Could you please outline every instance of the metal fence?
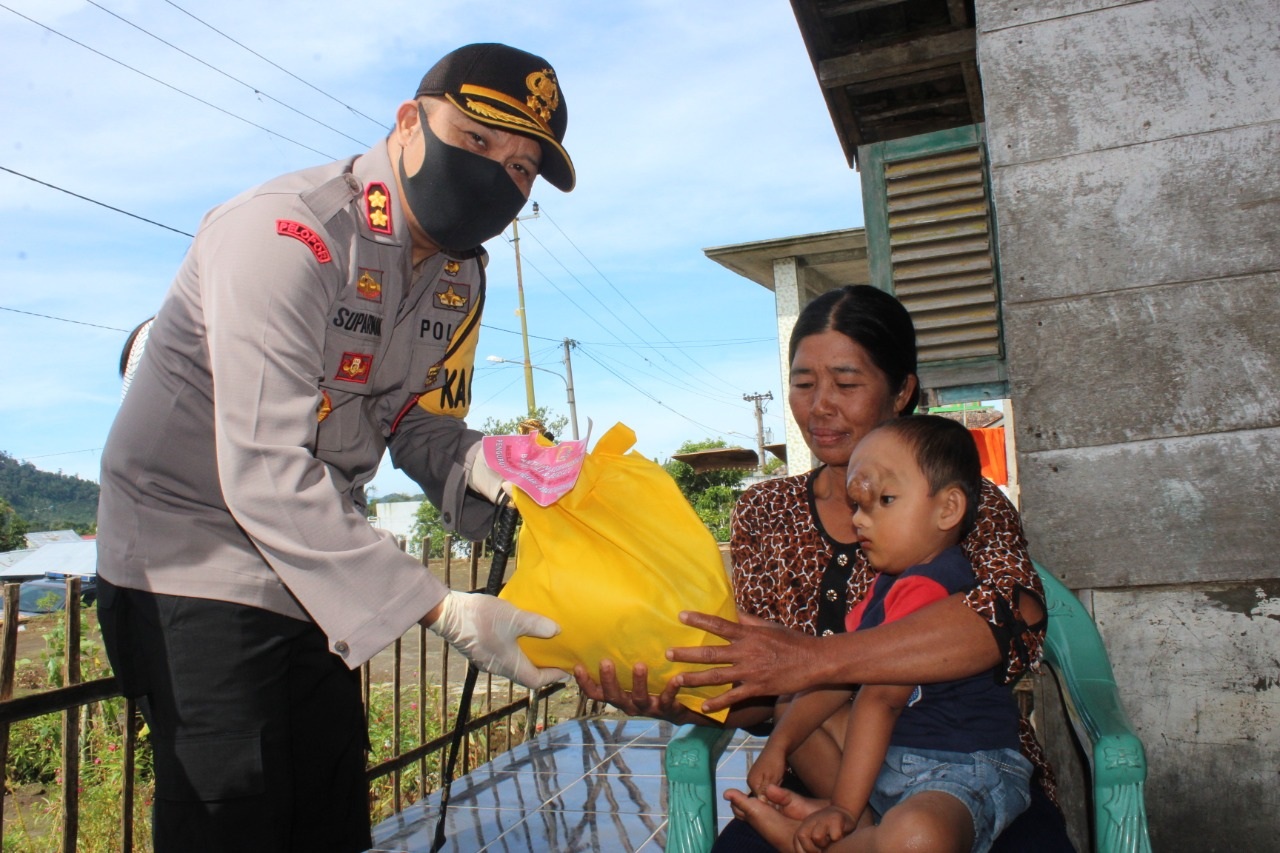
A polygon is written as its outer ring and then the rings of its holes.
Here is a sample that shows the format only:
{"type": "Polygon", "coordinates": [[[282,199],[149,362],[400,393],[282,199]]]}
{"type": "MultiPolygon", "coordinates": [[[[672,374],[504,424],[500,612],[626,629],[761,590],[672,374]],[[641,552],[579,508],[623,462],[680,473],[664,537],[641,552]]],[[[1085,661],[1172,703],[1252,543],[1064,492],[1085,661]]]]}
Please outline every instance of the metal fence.
{"type": "MultiPolygon", "coordinates": [[[[66,647],[59,665],[61,686],[14,697],[18,684],[19,584],[7,584],[3,591],[3,624],[0,628],[0,765],[6,769],[5,784],[0,791],[0,827],[7,825],[4,820],[9,791],[10,735],[14,724],[60,713],[61,758],[56,819],[50,822],[55,837],[45,838],[49,849],[76,852],[81,830],[82,764],[101,760],[86,735],[98,726],[119,740],[120,760],[119,823],[105,849],[131,852],[138,845],[150,850],[148,829],[135,827],[140,770],[147,754],[143,722],[134,702],[121,696],[114,677],[82,679],[82,642],[87,623],[81,607],[69,606],[59,614],[35,618],[59,621],[66,647]]],[[[400,811],[409,803],[426,796],[440,784],[439,773],[454,724],[451,693],[462,684],[467,662],[426,629],[418,625],[382,654],[391,656],[391,742],[373,753],[367,771],[375,820],[400,811]],[[438,644],[440,660],[438,679],[427,678],[431,644],[438,644]],[[413,684],[405,685],[406,648],[416,653],[413,684]],[[438,735],[428,739],[429,719],[433,719],[438,735]]],[[[500,678],[482,677],[467,725],[467,748],[461,751],[459,774],[530,737],[537,728],[540,704],[543,727],[551,722],[549,697],[566,687],[560,683],[531,692],[500,678]]],[[[452,542],[446,537],[442,579],[452,588],[476,590],[484,543],[472,543],[464,572],[455,571],[459,558],[452,557],[452,542]]],[[[371,662],[361,668],[367,723],[374,704],[375,675],[371,662]]],[[[80,578],[67,578],[66,602],[81,601],[80,578]]],[[[589,710],[580,698],[574,713],[578,716],[589,710]]]]}

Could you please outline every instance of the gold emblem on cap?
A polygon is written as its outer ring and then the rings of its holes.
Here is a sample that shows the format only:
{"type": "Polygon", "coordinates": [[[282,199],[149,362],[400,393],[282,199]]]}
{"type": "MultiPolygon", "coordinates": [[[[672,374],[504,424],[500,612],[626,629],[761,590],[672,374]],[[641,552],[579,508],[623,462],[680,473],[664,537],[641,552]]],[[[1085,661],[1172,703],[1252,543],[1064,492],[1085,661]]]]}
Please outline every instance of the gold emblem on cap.
{"type": "Polygon", "coordinates": [[[525,103],[545,122],[549,122],[552,114],[558,107],[560,102],[557,81],[554,72],[550,68],[528,74],[525,81],[531,93],[525,103]]]}

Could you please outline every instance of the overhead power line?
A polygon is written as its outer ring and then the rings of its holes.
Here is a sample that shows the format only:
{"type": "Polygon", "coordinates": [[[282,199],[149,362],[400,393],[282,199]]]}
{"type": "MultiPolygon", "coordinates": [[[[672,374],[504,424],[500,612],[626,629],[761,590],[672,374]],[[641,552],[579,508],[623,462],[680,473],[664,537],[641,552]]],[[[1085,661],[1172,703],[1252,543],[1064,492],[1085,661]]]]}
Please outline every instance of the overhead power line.
{"type": "Polygon", "coordinates": [[[247,88],[255,94],[289,110],[298,115],[359,145],[369,147],[370,143],[358,139],[274,97],[254,86],[217,67],[116,13],[93,0],[84,0],[91,5],[112,16],[131,27],[225,77],[247,88]]]}
{"type": "MultiPolygon", "coordinates": [[[[601,322],[598,316],[584,308],[539,268],[536,264],[529,260],[527,255],[522,255],[522,261],[537,273],[565,299],[604,331],[655,370],[665,370],[653,362],[648,356],[636,349],[636,344],[628,343],[601,322]]],[[[621,324],[626,328],[626,323],[620,318],[588,288],[580,281],[547,249],[549,255],[594,298],[621,324]]],[[[730,392],[701,381],[692,376],[686,377],[692,381],[699,382],[706,390],[697,392],[719,394],[726,400],[737,400],[736,392],[730,392]]],[[[545,251],[546,247],[535,235],[534,238],[545,251]]],[[[640,346],[648,346],[642,340],[640,346]]],[[[674,362],[662,357],[674,366],[674,362]]],[[[671,374],[665,373],[669,380],[671,374]]]]}
{"type": "Polygon", "coordinates": [[[57,321],[121,332],[129,334],[130,330],[113,327],[49,315],[2,306],[0,306],[0,310],[57,321]]]}
{"type": "Polygon", "coordinates": [[[753,439],[753,437],[737,431],[722,431],[696,420],[673,408],[639,386],[622,376],[599,360],[589,352],[579,347],[578,350],[585,356],[593,361],[608,373],[663,408],[699,427],[721,435],[736,435],[746,438],[753,439]]]}
{"type": "Polygon", "coordinates": [[[351,106],[271,60],[180,6],[172,0],[164,0],[171,6],[256,57],[308,87],[342,106],[352,113],[370,121],[384,130],[390,130],[389,126],[351,106]]]}
{"type": "MultiPolygon", "coordinates": [[[[618,296],[655,332],[665,341],[669,344],[675,345],[653,322],[630,301],[626,296],[585,254],[581,249],[564,231],[544,208],[542,212],[548,220],[561,234],[565,239],[618,296]]],[[[688,359],[691,364],[719,381],[717,377],[702,364],[687,353],[683,352],[683,348],[676,346],[677,350],[688,359]]]]}
{"type": "Polygon", "coordinates": [[[293,139],[212,103],[106,54],[55,29],[15,10],[8,6],[0,3],[0,7],[84,49],[165,87],[237,120],[263,131],[284,141],[289,142],[329,160],[334,160],[338,158],[293,139]]]}
{"type": "Polygon", "coordinates": [[[1,170],[91,203],[173,232],[192,238],[193,234],[181,230],[113,206],[97,200],[38,179],[4,166],[0,166],[1,170]]]}
{"type": "MultiPolygon", "coordinates": [[[[707,389],[696,387],[678,379],[676,374],[670,371],[664,371],[659,378],[664,384],[681,388],[702,397],[716,399],[720,402],[737,408],[738,397],[734,395],[729,395],[713,389],[707,389]]],[[[610,356],[607,358],[619,369],[639,371],[638,366],[610,356]]],[[[601,354],[597,354],[597,358],[606,358],[601,354]]],[[[584,346],[580,341],[579,348],[584,346]]]]}

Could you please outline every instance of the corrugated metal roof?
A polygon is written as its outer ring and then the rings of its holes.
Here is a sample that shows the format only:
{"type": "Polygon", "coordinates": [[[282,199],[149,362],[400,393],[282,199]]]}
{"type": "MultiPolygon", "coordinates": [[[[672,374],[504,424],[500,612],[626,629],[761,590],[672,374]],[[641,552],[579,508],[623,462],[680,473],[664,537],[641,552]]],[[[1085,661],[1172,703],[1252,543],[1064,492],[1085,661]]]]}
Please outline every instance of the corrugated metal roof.
{"type": "Polygon", "coordinates": [[[39,548],[15,566],[0,573],[0,575],[13,574],[42,576],[49,573],[59,573],[83,576],[96,576],[96,542],[82,540],[74,542],[56,542],[39,548]]]}
{"type": "MultiPolygon", "coordinates": [[[[28,557],[36,552],[37,548],[27,548],[5,552],[0,552],[0,569],[8,568],[28,557]]],[[[0,575],[4,575],[1,570],[0,575]]]]}
{"type": "Polygon", "coordinates": [[[33,548],[38,548],[45,545],[62,542],[77,542],[82,541],[82,537],[73,530],[58,530],[56,531],[47,531],[27,532],[26,537],[28,545],[33,548]]]}

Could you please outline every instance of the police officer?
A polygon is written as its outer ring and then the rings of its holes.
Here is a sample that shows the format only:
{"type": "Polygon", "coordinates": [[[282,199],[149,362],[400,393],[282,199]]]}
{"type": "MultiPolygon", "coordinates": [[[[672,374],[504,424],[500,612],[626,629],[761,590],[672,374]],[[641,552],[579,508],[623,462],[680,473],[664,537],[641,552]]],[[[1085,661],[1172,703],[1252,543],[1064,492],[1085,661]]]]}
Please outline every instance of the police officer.
{"type": "Polygon", "coordinates": [[[480,434],[466,427],[473,363],[485,293],[483,241],[496,236],[518,214],[539,174],[564,192],[575,185],[574,167],[562,144],[568,116],[559,82],[547,60],[502,44],[475,44],[450,52],[426,73],[414,98],[399,106],[391,135],[361,156],[279,177],[218,206],[205,217],[154,322],[103,454],[99,524],[100,616],[109,657],[124,694],[138,698],[154,748],[156,791],[153,827],[157,851],[357,851],[371,846],[358,667],[420,620],[485,670],[537,687],[565,674],[535,667],[514,643],[520,635],[552,636],[556,623],[488,596],[453,593],[367,523],[364,490],[388,447],[394,464],[419,483],[448,526],[471,539],[487,534],[502,481],[477,453],[480,434]]]}

